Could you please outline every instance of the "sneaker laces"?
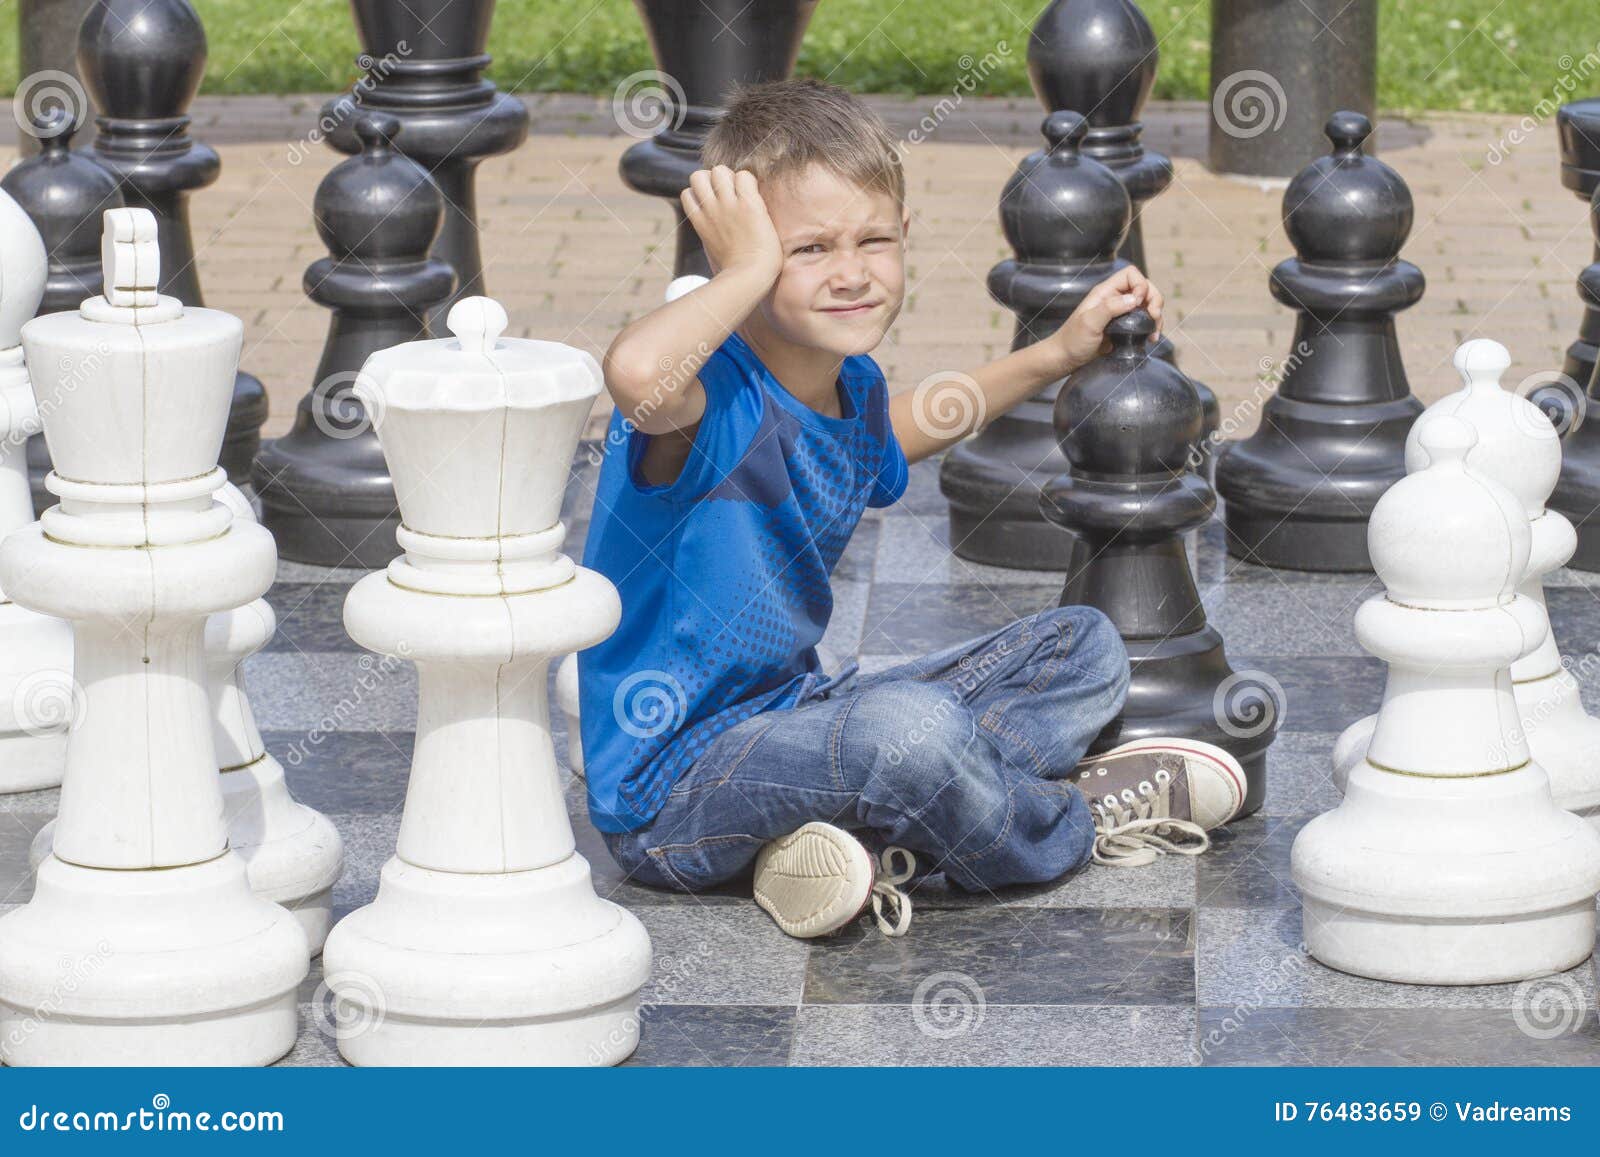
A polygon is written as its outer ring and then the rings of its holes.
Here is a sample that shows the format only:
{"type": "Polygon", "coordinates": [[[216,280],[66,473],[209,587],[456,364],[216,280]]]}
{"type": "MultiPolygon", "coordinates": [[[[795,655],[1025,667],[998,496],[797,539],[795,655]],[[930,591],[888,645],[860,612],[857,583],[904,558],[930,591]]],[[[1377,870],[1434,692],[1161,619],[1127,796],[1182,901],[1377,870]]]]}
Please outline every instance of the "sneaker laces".
{"type": "Polygon", "coordinates": [[[1162,854],[1200,855],[1210,847],[1209,835],[1198,823],[1170,815],[1172,776],[1166,769],[1156,771],[1154,781],[1142,780],[1136,789],[1126,787],[1119,796],[1112,793],[1089,802],[1096,832],[1092,855],[1093,863],[1115,867],[1136,867],[1151,864],[1162,854]]]}
{"type": "Polygon", "coordinates": [[[875,921],[884,935],[892,937],[903,936],[908,929],[912,916],[912,902],[910,896],[901,886],[910,880],[916,868],[916,856],[904,847],[891,846],[884,849],[880,858],[880,865],[871,888],[870,899],[875,921]],[[896,868],[895,860],[903,857],[903,867],[896,868]],[[892,916],[885,916],[885,906],[892,910],[892,916]]]}

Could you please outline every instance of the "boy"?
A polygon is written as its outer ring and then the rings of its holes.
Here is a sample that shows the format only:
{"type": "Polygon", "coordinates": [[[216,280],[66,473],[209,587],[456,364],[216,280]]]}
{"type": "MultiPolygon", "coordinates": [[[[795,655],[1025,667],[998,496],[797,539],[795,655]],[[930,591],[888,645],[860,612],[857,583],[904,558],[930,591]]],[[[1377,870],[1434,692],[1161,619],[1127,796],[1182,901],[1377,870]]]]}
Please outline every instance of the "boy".
{"type": "MultiPolygon", "coordinates": [[[[823,675],[815,649],[831,613],[830,574],[866,506],[889,506],[906,488],[907,464],[940,452],[970,432],[920,415],[914,390],[891,396],[871,357],[902,306],[908,214],[897,148],[879,119],[838,87],[798,79],[741,90],[711,134],[681,204],[706,248],[713,279],[624,328],[604,358],[605,383],[616,404],[584,559],[616,584],[624,606],[620,630],[579,657],[582,743],[592,817],[622,869],[646,885],[697,892],[754,868],[755,899],[791,936],[823,936],[848,924],[870,903],[885,932],[904,933],[912,910],[903,889],[918,861],[969,891],[1052,880],[1088,861],[1145,864],[1163,852],[1196,853],[1243,802],[1243,772],[1225,751],[1189,741],[1146,740],[1077,766],[1091,740],[1120,711],[1130,672],[1120,637],[1102,613],[1086,607],[1052,607],[982,638],[871,676],[823,675]],[[883,848],[883,873],[861,838],[883,848]]],[[[1108,321],[1140,306],[1160,320],[1162,295],[1131,267],[1099,284],[1055,335],[973,371],[978,414],[998,415],[1097,356],[1108,321]]]]}

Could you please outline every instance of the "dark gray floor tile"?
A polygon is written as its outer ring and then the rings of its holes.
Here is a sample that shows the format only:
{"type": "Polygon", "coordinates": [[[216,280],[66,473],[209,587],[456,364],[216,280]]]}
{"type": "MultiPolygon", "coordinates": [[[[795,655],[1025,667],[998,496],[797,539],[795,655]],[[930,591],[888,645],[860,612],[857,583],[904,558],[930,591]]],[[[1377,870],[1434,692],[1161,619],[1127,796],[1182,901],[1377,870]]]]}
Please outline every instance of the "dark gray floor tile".
{"type": "Polygon", "coordinates": [[[358,652],[362,650],[346,633],[343,623],[343,607],[351,585],[339,582],[288,582],[278,581],[265,596],[277,616],[277,630],[264,648],[264,652],[314,653],[321,652],[358,652]]]}
{"type": "Polygon", "coordinates": [[[895,509],[884,518],[878,544],[878,576],[887,581],[906,583],[965,584],[980,586],[1004,586],[1017,585],[1054,586],[1059,594],[1062,576],[1047,572],[1011,569],[970,562],[955,555],[950,549],[948,518],[941,514],[937,516],[919,515],[895,509]]]}
{"type": "Polygon", "coordinates": [[[833,579],[854,582],[870,583],[874,578],[878,545],[883,527],[882,519],[864,519],[858,525],[833,572],[833,579]]]}
{"type": "Polygon", "coordinates": [[[1517,1008],[1541,994],[1557,1008],[1586,1013],[1593,1007],[1593,980],[1587,963],[1559,976],[1516,984],[1431,986],[1392,983],[1356,976],[1326,967],[1303,949],[1301,913],[1299,907],[1282,909],[1201,909],[1197,914],[1197,1001],[1204,1006],[1247,1008],[1273,1007],[1380,1008],[1517,1008]]]}
{"type": "Polygon", "coordinates": [[[881,579],[874,584],[868,606],[861,648],[863,654],[903,656],[907,660],[993,631],[1028,615],[1057,604],[1060,593],[1059,583],[1046,586],[1017,584],[1005,586],[947,585],[886,582],[881,579]]]}
{"type": "Polygon", "coordinates": [[[1272,676],[1282,688],[1286,706],[1281,731],[1336,732],[1377,709],[1382,697],[1387,670],[1385,664],[1374,658],[1259,655],[1229,645],[1228,658],[1234,671],[1257,670],[1272,676]]]}
{"type": "Polygon", "coordinates": [[[948,503],[939,488],[939,472],[943,454],[915,463],[910,467],[907,487],[899,502],[889,509],[896,512],[904,512],[929,517],[948,518],[948,503]]]}
{"type": "Polygon", "coordinates": [[[336,731],[318,734],[315,743],[306,732],[274,730],[262,733],[266,746],[284,767],[292,795],[301,803],[323,812],[385,814],[399,811],[404,803],[414,739],[412,731],[336,731]]]}
{"type": "Polygon", "coordinates": [[[1199,1013],[1199,1048],[1205,1064],[1220,1066],[1504,1066],[1594,1065],[1600,1056],[1600,1023],[1591,1011],[1567,1031],[1551,1037],[1530,1036],[1519,1027],[1515,1011],[1500,1009],[1398,1009],[1262,1008],[1241,1016],[1235,1008],[1202,1008],[1199,1013]]]}
{"type": "Polygon", "coordinates": [[[299,1007],[299,1033],[293,1050],[275,1064],[280,1067],[346,1067],[333,1038],[326,1029],[331,1027],[332,1022],[318,1017],[316,1006],[302,1002],[299,1007]]]}
{"type": "Polygon", "coordinates": [[[902,1066],[1189,1065],[1196,1017],[1192,1008],[1171,1006],[1011,1006],[978,1002],[975,991],[957,979],[932,977],[919,1002],[906,1005],[807,1005],[800,1010],[793,1062],[797,1065],[865,1065],[902,1066]]]}
{"type": "Polygon", "coordinates": [[[344,865],[342,873],[334,888],[333,901],[336,906],[351,909],[370,903],[376,895],[381,867],[395,854],[401,817],[399,811],[380,815],[374,814],[343,815],[329,812],[328,818],[333,822],[343,841],[344,865]]]}
{"type": "Polygon", "coordinates": [[[1203,908],[1226,907],[1276,908],[1298,906],[1298,896],[1290,877],[1290,853],[1294,839],[1310,816],[1275,817],[1258,814],[1235,822],[1213,832],[1211,849],[1198,858],[1196,881],[1196,904],[1203,908]]]}
{"type": "Polygon", "coordinates": [[[642,1007],[639,1049],[624,1063],[630,1066],[677,1066],[766,1067],[787,1065],[795,1031],[796,1009],[792,1006],[727,1006],[655,1004],[642,1007]]]}
{"type": "Polygon", "coordinates": [[[928,910],[916,914],[908,936],[889,939],[866,919],[813,947],[806,976],[806,1004],[910,1004],[919,983],[936,974],[960,975],[989,1005],[1056,1004],[1187,1004],[1193,1000],[1192,925],[1188,911],[1153,909],[986,909],[928,910]]]}
{"type": "Polygon", "coordinates": [[[917,882],[911,893],[917,909],[1006,907],[1025,908],[1188,908],[1194,905],[1197,858],[1178,855],[1161,856],[1154,864],[1133,868],[1119,868],[1090,864],[1050,884],[1007,888],[988,894],[969,893],[950,885],[941,872],[917,882]]]}
{"type": "Polygon", "coordinates": [[[1223,636],[1230,651],[1248,654],[1321,657],[1346,656],[1361,658],[1367,654],[1357,644],[1352,623],[1357,609],[1370,595],[1383,589],[1374,581],[1369,584],[1358,581],[1310,585],[1273,583],[1217,584],[1203,592],[1208,620],[1223,636]]]}
{"type": "Polygon", "coordinates": [[[1576,661],[1583,656],[1600,649],[1600,590],[1586,586],[1550,589],[1545,595],[1552,628],[1561,650],[1576,661]]]}

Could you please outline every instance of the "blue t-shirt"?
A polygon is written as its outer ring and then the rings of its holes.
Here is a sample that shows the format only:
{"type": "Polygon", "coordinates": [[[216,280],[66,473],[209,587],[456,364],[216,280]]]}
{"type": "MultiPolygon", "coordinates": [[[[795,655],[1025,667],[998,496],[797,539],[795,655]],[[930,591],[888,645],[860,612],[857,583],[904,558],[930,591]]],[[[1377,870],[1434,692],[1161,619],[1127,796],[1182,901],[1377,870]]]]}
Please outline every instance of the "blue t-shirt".
{"type": "Polygon", "coordinates": [[[890,426],[885,378],[870,356],[847,357],[838,376],[842,417],[821,415],[787,392],[744,340],[735,333],[706,362],[698,374],[706,396],[705,411],[681,474],[670,485],[648,485],[637,472],[648,438],[612,416],[583,563],[609,578],[620,591],[622,624],[609,639],[579,654],[581,732],[591,818],[602,832],[642,828],[656,815],[677,780],[720,732],[760,712],[795,705],[822,676],[816,650],[833,610],[830,576],[866,506],[889,506],[904,492],[908,466],[890,426]]]}

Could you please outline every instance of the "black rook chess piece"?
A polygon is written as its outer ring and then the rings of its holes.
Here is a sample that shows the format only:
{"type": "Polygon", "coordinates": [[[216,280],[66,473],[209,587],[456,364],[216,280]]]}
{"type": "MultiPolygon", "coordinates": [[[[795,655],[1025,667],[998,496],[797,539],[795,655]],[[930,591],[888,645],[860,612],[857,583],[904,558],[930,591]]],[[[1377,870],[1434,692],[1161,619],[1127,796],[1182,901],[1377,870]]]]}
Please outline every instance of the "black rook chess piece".
{"type": "Polygon", "coordinates": [[[677,222],[674,276],[711,275],[699,238],[682,213],[678,198],[700,163],[700,150],[734,86],[784,79],[791,73],[817,0],[701,0],[689,5],[677,0],[635,0],[659,73],[639,75],[616,96],[619,113],[638,108],[667,117],[667,122],[652,136],[628,148],[619,164],[623,181],[638,192],[671,199],[677,222]]]}
{"type": "MultiPolygon", "coordinates": [[[[84,300],[102,293],[101,231],[103,211],[124,205],[117,178],[85,154],[72,152],[69,144],[77,127],[70,109],[57,106],[34,118],[28,127],[40,150],[10,169],[0,181],[0,186],[25,210],[40,233],[47,250],[48,270],[45,291],[36,315],[77,309],[84,300]]],[[[26,449],[30,487],[37,513],[56,502],[43,486],[51,464],[43,433],[30,435],[26,449]]]]}
{"type": "Polygon", "coordinates": [[[1578,336],[1567,349],[1562,371],[1568,382],[1529,395],[1549,412],[1565,435],[1560,479],[1549,500],[1551,507],[1566,515],[1575,525],[1579,543],[1569,565],[1586,571],[1600,571],[1600,474],[1600,380],[1596,380],[1597,351],[1600,347],[1600,98],[1592,98],[1563,105],[1557,115],[1562,184],[1588,203],[1595,242],[1593,261],[1578,277],[1578,293],[1585,309],[1578,336]]]}
{"type": "Polygon", "coordinates": [[[333,99],[323,109],[321,123],[332,126],[327,143],[350,155],[363,148],[353,128],[361,112],[374,112],[396,117],[402,126],[396,147],[428,172],[444,198],[445,218],[430,255],[449,264],[456,273],[456,290],[429,311],[429,326],[442,331],[444,319],[455,299],[485,293],[475,191],[476,167],[486,158],[510,152],[526,140],[529,116],[523,103],[481,76],[492,59],[485,51],[495,0],[350,0],[363,52],[357,62],[366,72],[351,91],[333,99]]]}
{"type": "MultiPolygon", "coordinates": [[[[1132,203],[1132,222],[1117,254],[1149,275],[1140,217],[1144,203],[1167,189],[1174,177],[1170,158],[1143,146],[1140,114],[1156,79],[1160,45],[1146,17],[1132,0],[1056,0],[1043,11],[1032,31],[1027,55],[1029,75],[1036,95],[1049,111],[1070,110],[1083,113],[1089,125],[1080,151],[1112,169],[1122,183],[1132,203]]],[[[1213,390],[1194,378],[1190,379],[1202,401],[1208,438],[1203,448],[1204,465],[1209,466],[1210,436],[1220,425],[1220,406],[1213,390]]],[[[1162,334],[1154,355],[1177,361],[1172,341],[1162,334]]]]}
{"type": "MultiPolygon", "coordinates": [[[[1000,200],[1001,227],[1016,256],[998,263],[988,274],[990,295],[1017,315],[1011,349],[1025,348],[1055,332],[1093,286],[1127,264],[1115,254],[1130,222],[1130,202],[1122,185],[1107,167],[1081,154],[1087,123],[1076,111],[1052,112],[1042,127],[1049,146],[1027,155],[1005,187],[1000,200]]],[[[953,551],[963,558],[999,566],[1057,571],[1065,569],[1072,552],[1072,540],[1045,524],[1039,508],[1040,486],[1065,469],[1051,424],[1051,410],[1062,383],[1057,382],[986,425],[980,434],[949,449],[941,466],[941,488],[950,505],[950,538],[953,551]]]]}
{"type": "Polygon", "coordinates": [[[1405,439],[1423,404],[1410,394],[1393,315],[1420,300],[1426,283],[1420,269],[1397,257],[1413,224],[1413,201],[1398,173],[1361,150],[1373,127],[1365,115],[1336,112],[1325,126],[1334,151],[1303,169],[1289,184],[1283,202],[1283,226],[1298,255],[1277,265],[1269,282],[1274,298],[1298,311],[1293,347],[1275,395],[1265,403],[1257,432],[1224,448],[1216,467],[1216,485],[1225,502],[1228,549],[1236,558],[1272,567],[1313,571],[1368,571],[1367,521],[1380,495],[1405,473],[1405,439]]]}
{"type": "Polygon", "coordinates": [[[374,430],[352,388],[367,357],[378,350],[428,336],[427,312],[451,293],[455,278],[449,265],[427,256],[438,234],[444,210],[441,196],[426,172],[393,147],[401,123],[395,118],[366,113],[355,124],[363,153],[338,165],[320,183],[313,202],[317,228],[331,255],[308,267],[303,283],[309,297],[333,311],[313,389],[299,401],[292,431],[262,447],[253,476],[262,503],[264,524],[274,533],[283,558],[328,566],[380,567],[395,557],[398,513],[391,479],[374,430]]]}
{"type": "MultiPolygon", "coordinates": [[[[84,84],[99,113],[90,156],[117,177],[126,204],[151,210],[156,219],[161,257],[159,291],[191,306],[203,306],[188,213],[189,193],[215,182],[221,166],[216,151],[189,136],[187,109],[201,84],[207,53],[206,35],[198,15],[186,0],[97,0],[78,30],[78,64],[84,84]]],[[[260,381],[241,370],[237,377],[220,460],[230,480],[240,485],[248,481],[268,403],[260,381]]]]}
{"type": "Polygon", "coordinates": [[[1075,548],[1060,602],[1102,610],[1118,628],[1131,658],[1131,682],[1123,713],[1096,739],[1091,752],[1158,735],[1200,740],[1221,746],[1239,758],[1248,779],[1244,813],[1259,809],[1265,794],[1266,752],[1275,736],[1282,708],[1275,682],[1258,672],[1235,673],[1228,664],[1221,635],[1208,624],[1190,569],[1183,535],[1209,521],[1216,504],[1211,487],[1191,469],[1204,428],[1199,396],[1178,368],[1153,355],[1149,340],[1156,327],[1149,314],[1139,309],[1110,323],[1111,351],[1073,374],[1055,402],[1054,427],[1069,470],[1045,486],[1041,502],[1046,518],[1071,532],[1075,548]]]}

